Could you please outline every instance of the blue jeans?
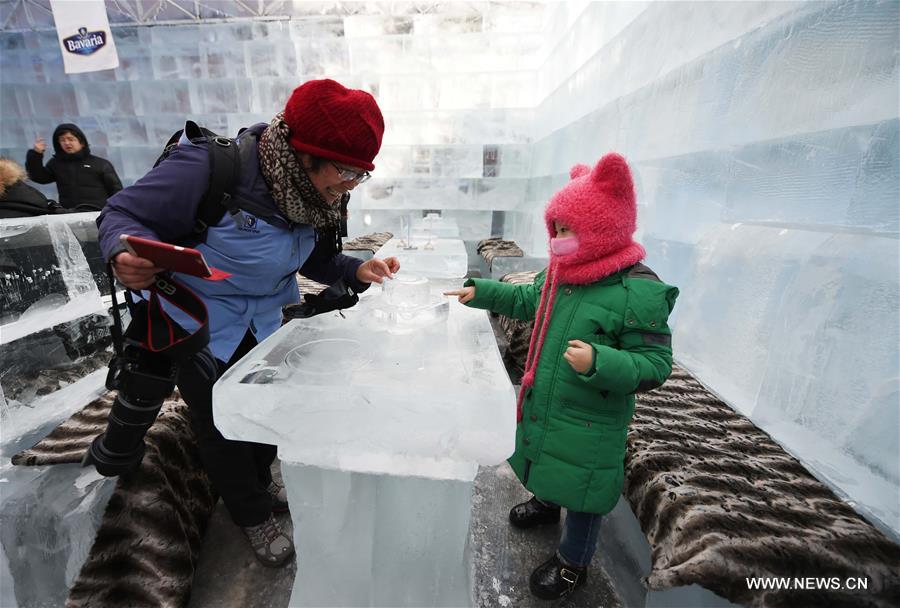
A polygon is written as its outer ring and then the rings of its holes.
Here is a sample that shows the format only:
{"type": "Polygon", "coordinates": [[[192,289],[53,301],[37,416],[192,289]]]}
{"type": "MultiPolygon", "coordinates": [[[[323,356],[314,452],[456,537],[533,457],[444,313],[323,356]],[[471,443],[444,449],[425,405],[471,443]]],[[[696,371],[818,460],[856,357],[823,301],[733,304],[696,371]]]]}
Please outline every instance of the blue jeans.
{"type": "Polygon", "coordinates": [[[565,522],[563,532],[558,551],[559,557],[570,566],[585,567],[589,565],[596,550],[603,515],[580,512],[568,511],[565,522]]]}

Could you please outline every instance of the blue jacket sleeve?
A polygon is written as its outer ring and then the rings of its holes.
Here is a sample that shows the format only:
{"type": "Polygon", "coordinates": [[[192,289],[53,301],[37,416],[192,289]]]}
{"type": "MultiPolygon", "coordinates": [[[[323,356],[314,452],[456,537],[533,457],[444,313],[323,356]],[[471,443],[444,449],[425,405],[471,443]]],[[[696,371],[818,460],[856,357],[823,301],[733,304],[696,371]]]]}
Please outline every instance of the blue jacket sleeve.
{"type": "Polygon", "coordinates": [[[133,184],[110,197],[97,219],[101,249],[107,261],[124,249],[120,243],[120,235],[127,234],[167,242],[176,242],[190,234],[194,226],[199,204],[208,187],[209,176],[208,153],[205,144],[180,143],[165,160],[133,184]]]}

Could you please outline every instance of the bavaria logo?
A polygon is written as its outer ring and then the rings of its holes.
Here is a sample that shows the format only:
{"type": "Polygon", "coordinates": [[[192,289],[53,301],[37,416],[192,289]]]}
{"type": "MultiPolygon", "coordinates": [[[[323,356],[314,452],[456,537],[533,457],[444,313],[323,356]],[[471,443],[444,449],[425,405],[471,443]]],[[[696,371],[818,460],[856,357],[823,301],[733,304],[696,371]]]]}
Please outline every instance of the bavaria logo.
{"type": "Polygon", "coordinates": [[[105,46],[106,42],[106,36],[105,32],[101,31],[88,32],[86,27],[80,27],[76,35],[63,39],[64,47],[68,52],[81,55],[89,55],[99,50],[105,46]]]}

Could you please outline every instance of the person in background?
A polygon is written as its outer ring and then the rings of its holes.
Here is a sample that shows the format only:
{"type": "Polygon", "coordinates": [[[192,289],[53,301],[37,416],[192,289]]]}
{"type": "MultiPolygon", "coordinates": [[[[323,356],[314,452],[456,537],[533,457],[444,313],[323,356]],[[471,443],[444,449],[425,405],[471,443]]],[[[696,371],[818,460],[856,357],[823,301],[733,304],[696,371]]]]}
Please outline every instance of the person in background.
{"type": "MultiPolygon", "coordinates": [[[[241,159],[238,181],[232,199],[241,209],[235,216],[225,212],[218,224],[209,227],[202,242],[196,245],[210,265],[232,276],[215,282],[176,273],[177,279],[200,297],[208,310],[210,340],[207,348],[179,364],[177,385],[189,411],[202,463],[235,523],[244,530],[259,561],[268,566],[283,566],[295,551],[292,541],[281,529],[271,512],[288,510],[286,490],[273,481],[270,468],[276,456],[276,446],[225,439],[213,424],[212,384],[228,369],[282,324],[282,307],[299,301],[296,272],[326,285],[341,279],[355,291],[365,291],[372,282],[380,283],[400,269],[396,258],[361,260],[341,254],[335,241],[341,218],[341,200],[369,177],[382,141],[384,121],[375,99],[364,91],[347,88],[330,79],[308,81],[294,90],[284,109],[269,124],[259,123],[239,133],[236,143],[241,159]]],[[[119,239],[122,234],[181,244],[191,237],[198,211],[209,185],[209,145],[220,145],[200,136],[192,140],[184,134],[167,157],[136,183],[111,197],[98,219],[101,248],[120,282],[134,291],[149,287],[160,267],[125,250],[119,239]]],[[[184,329],[189,330],[190,319],[173,307],[165,312],[184,329]]]]}
{"type": "Polygon", "coordinates": [[[26,158],[26,167],[30,180],[40,184],[57,183],[59,203],[63,208],[87,211],[102,209],[108,198],[122,189],[122,184],[112,164],[106,159],[92,155],[87,139],[81,129],[73,124],[66,123],[56,126],[52,139],[55,155],[44,165],[43,160],[46,144],[39,136],[35,141],[32,149],[28,150],[26,158]]]}
{"type": "Polygon", "coordinates": [[[52,203],[40,191],[25,183],[27,176],[24,168],[13,160],[6,158],[0,158],[0,219],[28,217],[56,213],[52,203]]]}
{"type": "Polygon", "coordinates": [[[462,289],[446,292],[468,306],[486,309],[518,319],[535,320],[518,402],[516,448],[508,462],[533,498],[510,509],[509,522],[520,529],[558,523],[562,506],[568,510],[559,547],[553,556],[533,571],[529,583],[532,594],[547,601],[561,598],[583,584],[597,544],[602,516],[612,510],[621,494],[627,429],[634,411],[635,393],[661,386],[672,370],[671,336],[667,321],[679,290],[664,283],[640,261],[646,256],[643,247],[631,239],[636,227],[635,193],[629,167],[619,154],[607,154],[592,168],[578,164],[570,171],[571,181],[550,200],[544,215],[550,239],[550,265],[527,286],[470,278],[462,289]]]}

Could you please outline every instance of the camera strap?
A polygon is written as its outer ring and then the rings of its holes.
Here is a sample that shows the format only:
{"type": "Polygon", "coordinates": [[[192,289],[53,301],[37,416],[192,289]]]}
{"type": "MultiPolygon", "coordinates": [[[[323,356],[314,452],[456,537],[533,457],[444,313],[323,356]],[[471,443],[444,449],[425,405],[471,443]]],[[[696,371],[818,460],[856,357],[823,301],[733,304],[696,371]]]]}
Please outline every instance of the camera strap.
{"type": "Polygon", "coordinates": [[[166,274],[159,274],[149,290],[151,295],[147,308],[147,327],[145,345],[151,352],[163,352],[176,359],[185,358],[203,349],[210,341],[208,312],[204,303],[193,291],[166,274]],[[199,326],[194,332],[188,333],[179,326],[165,313],[160,299],[164,299],[177,307],[197,322],[199,326]]]}
{"type": "Polygon", "coordinates": [[[174,359],[182,359],[188,357],[201,350],[208,344],[210,337],[208,311],[202,300],[191,290],[167,274],[157,274],[154,284],[147,288],[150,293],[150,298],[140,305],[136,305],[126,291],[126,296],[132,316],[132,323],[126,333],[122,328],[111,265],[108,265],[114,321],[112,329],[114,348],[117,356],[121,358],[126,340],[152,352],[165,354],[174,359]],[[165,300],[181,310],[197,322],[199,328],[189,333],[177,324],[166,314],[161,300],[165,300]]]}

